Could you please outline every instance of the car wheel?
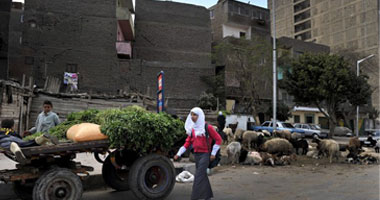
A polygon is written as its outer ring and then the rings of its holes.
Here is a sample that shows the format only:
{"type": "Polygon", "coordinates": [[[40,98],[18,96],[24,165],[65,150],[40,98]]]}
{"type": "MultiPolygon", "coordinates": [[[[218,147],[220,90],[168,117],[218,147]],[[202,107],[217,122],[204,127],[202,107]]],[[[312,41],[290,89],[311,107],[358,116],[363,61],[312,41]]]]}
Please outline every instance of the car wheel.
{"type": "Polygon", "coordinates": [[[315,133],[313,135],[312,133],[312,138],[319,138],[319,135],[315,133]]]}

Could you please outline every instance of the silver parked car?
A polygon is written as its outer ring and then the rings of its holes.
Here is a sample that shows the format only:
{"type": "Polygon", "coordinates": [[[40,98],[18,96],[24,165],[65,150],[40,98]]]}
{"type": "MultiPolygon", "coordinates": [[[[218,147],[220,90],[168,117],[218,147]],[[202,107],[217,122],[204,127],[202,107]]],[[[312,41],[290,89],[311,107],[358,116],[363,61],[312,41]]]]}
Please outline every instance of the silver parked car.
{"type": "Polygon", "coordinates": [[[338,126],[336,128],[335,126],[334,135],[335,136],[344,136],[349,137],[353,136],[353,134],[352,130],[346,127],[338,126]]]}
{"type": "Polygon", "coordinates": [[[313,137],[318,136],[320,138],[326,138],[328,135],[328,130],[322,129],[321,128],[319,125],[313,124],[307,124],[298,123],[294,124],[295,128],[301,129],[305,131],[305,136],[309,137],[313,137]]]}

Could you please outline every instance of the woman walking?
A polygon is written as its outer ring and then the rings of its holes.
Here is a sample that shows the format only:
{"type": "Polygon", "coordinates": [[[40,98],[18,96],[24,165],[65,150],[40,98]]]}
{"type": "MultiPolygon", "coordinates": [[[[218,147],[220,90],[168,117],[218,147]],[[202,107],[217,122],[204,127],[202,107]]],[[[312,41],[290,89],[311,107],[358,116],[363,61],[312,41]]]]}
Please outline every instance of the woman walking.
{"type": "Polygon", "coordinates": [[[178,160],[185,151],[192,145],[194,151],[194,155],[196,163],[196,170],[192,193],[191,198],[192,200],[205,199],[207,200],[213,198],[213,194],[212,190],[207,174],[207,170],[209,163],[215,159],[215,156],[220,148],[222,141],[220,136],[214,129],[211,125],[207,125],[205,121],[205,116],[203,111],[201,108],[195,107],[191,111],[186,120],[185,125],[185,129],[188,136],[185,143],[179,150],[177,154],[174,158],[174,160],[178,160]],[[213,139],[216,143],[211,147],[213,139]]]}

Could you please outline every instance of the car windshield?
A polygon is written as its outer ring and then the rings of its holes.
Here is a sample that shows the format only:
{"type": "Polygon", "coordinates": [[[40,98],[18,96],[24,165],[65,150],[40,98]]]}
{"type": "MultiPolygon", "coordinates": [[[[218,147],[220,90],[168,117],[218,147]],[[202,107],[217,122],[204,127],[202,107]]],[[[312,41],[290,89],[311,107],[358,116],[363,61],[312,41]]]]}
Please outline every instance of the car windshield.
{"type": "Polygon", "coordinates": [[[288,123],[283,123],[283,127],[286,128],[294,128],[292,124],[288,123]]]}
{"type": "Polygon", "coordinates": [[[320,130],[321,128],[317,125],[311,125],[311,128],[314,130],[320,130]]]}

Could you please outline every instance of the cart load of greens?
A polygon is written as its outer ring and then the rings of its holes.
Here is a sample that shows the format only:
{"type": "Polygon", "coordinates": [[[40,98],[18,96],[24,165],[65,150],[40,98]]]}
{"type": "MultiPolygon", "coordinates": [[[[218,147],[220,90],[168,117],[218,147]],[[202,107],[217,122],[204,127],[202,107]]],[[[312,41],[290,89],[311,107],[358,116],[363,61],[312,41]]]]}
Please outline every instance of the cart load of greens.
{"type": "MultiPolygon", "coordinates": [[[[72,113],[68,116],[66,121],[51,129],[50,129],[49,133],[57,137],[61,140],[66,140],[66,132],[71,126],[82,123],[92,123],[99,124],[102,132],[108,136],[110,142],[111,148],[124,148],[145,153],[158,150],[163,151],[170,151],[174,144],[179,141],[183,140],[186,135],[184,132],[184,124],[180,119],[176,119],[165,113],[156,113],[150,112],[139,106],[130,106],[122,109],[109,109],[100,111],[93,109],[72,113]]],[[[26,137],[25,140],[32,139],[40,134],[38,133],[31,136],[26,137]]]]}

